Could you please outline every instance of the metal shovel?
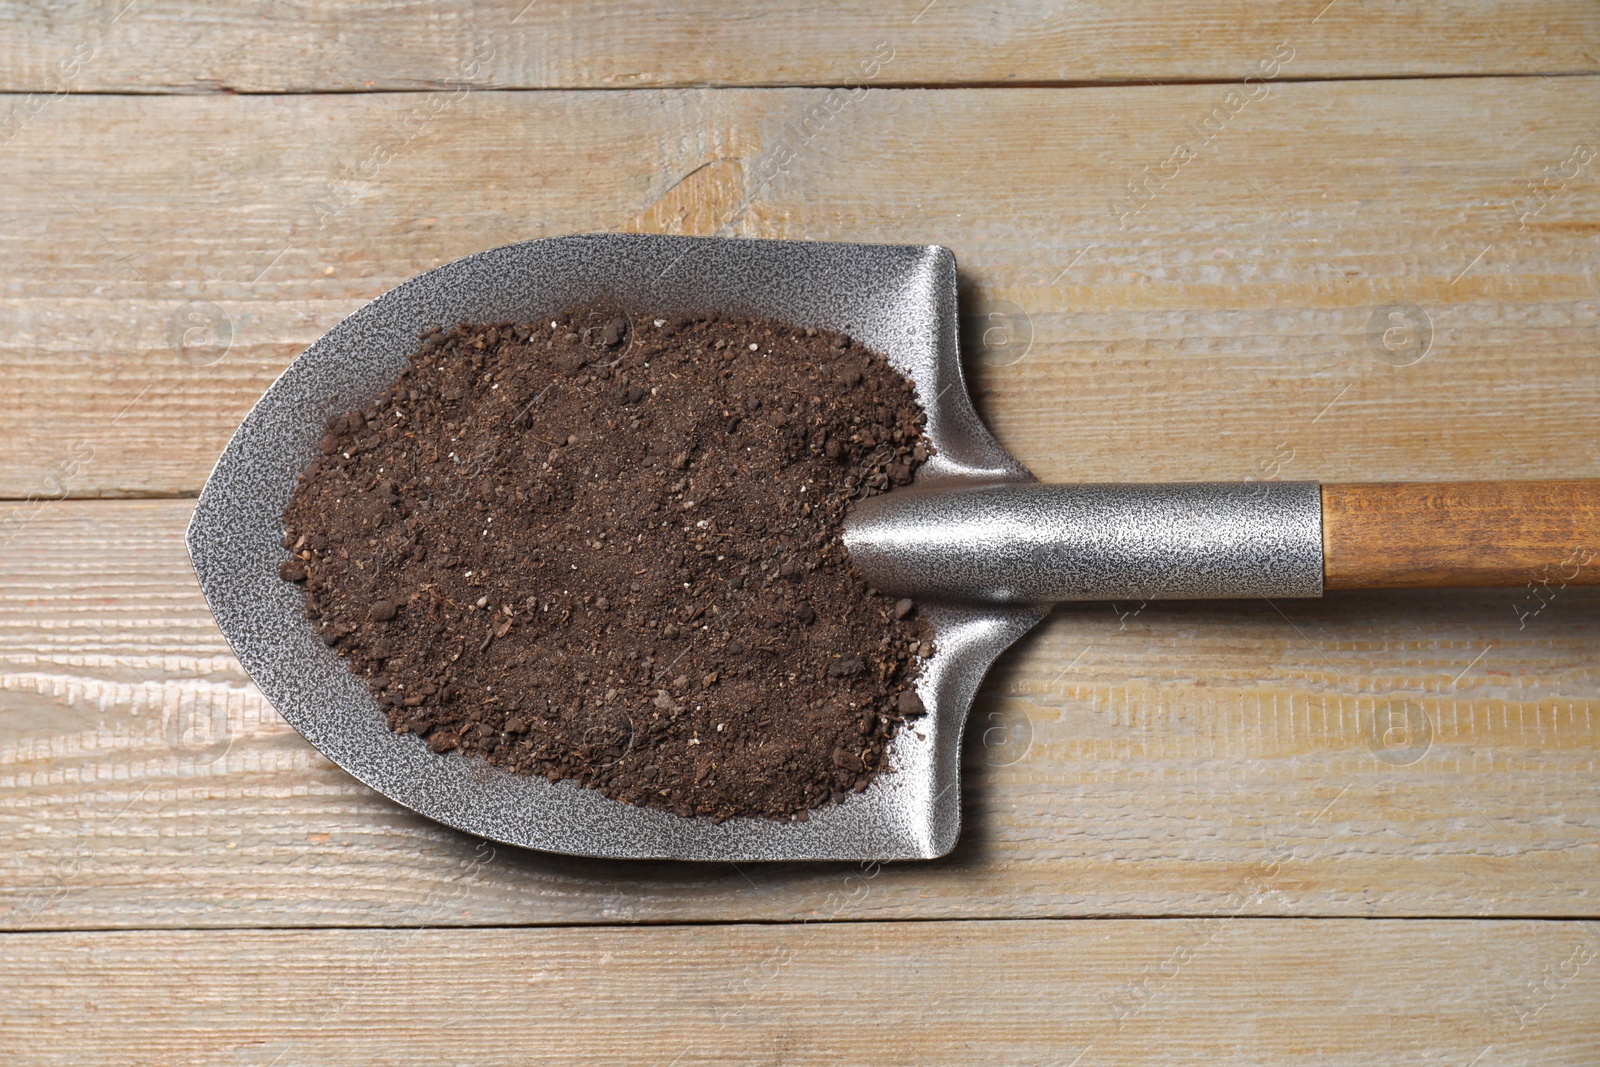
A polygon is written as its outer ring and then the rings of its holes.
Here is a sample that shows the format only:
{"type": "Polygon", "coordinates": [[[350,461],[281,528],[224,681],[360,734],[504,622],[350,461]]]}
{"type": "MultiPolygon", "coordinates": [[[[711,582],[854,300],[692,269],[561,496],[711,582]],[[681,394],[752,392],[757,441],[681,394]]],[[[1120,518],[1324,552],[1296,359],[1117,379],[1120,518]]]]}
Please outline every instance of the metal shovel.
{"type": "MultiPolygon", "coordinates": [[[[1324,587],[1323,501],[1316,483],[1042,486],[990,436],[968,400],[957,349],[956,261],[945,248],[603,234],[544,239],[473,254],[405,282],[342,320],[292,364],[245,417],[200,494],[186,539],[206,599],[240,663],[279,713],[336,764],[387,797],[449,826],[499,842],[576,855],[697,860],[886,860],[939,857],[953,848],[960,830],[960,738],[971,701],[993,659],[1046,615],[1053,600],[1319,596],[1324,587]],[[883,354],[914,383],[936,453],[918,472],[914,486],[857,504],[844,532],[854,562],[879,590],[917,596],[937,647],[917,686],[928,714],[893,738],[889,774],[879,775],[864,792],[794,823],[738,817],[719,824],[620,803],[570,783],[513,775],[472,756],[433,753],[417,736],[394,734],[373,696],[303,619],[301,591],[279,579],[283,509],[330,416],[372,401],[403,369],[423,327],[440,322],[524,320],[600,301],[667,316],[709,311],[842,330],[883,354]]],[[[1569,565],[1562,551],[1600,546],[1566,545],[1546,530],[1549,565],[1569,565]]],[[[1560,483],[1587,502],[1595,500],[1594,483],[1560,483]]],[[[1593,580],[1587,557],[1572,580],[1593,580]]]]}

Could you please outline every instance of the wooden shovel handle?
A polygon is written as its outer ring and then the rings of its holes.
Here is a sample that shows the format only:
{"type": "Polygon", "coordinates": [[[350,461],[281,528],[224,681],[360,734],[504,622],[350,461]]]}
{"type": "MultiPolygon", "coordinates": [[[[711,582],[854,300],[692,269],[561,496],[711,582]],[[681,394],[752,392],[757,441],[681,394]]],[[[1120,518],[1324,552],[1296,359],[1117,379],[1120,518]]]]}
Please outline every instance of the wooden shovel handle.
{"type": "Polygon", "coordinates": [[[1357,484],[1321,486],[1325,589],[1412,588],[1478,586],[1521,586],[1529,582],[1557,585],[1600,585],[1600,480],[1357,484]]]}

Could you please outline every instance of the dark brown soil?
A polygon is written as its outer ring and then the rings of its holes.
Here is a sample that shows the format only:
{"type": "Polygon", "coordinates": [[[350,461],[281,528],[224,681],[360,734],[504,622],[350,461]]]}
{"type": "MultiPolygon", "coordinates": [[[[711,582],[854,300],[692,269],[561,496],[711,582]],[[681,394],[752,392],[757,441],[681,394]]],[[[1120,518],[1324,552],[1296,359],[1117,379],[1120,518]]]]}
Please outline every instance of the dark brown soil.
{"type": "Polygon", "coordinates": [[[911,685],[931,645],[911,603],[872,592],[849,563],[839,532],[849,500],[908,483],[928,452],[910,385],[880,357],[838,334],[769,323],[662,319],[594,309],[533,323],[467,324],[427,333],[409,367],[375,405],[335,417],[285,512],[286,580],[305,583],[308,618],[376,695],[397,731],[420,734],[436,752],[467,751],[515,772],[570,779],[622,801],[720,820],[735,815],[806,819],[808,810],[860,791],[884,768],[887,739],[924,710],[911,685]]]}

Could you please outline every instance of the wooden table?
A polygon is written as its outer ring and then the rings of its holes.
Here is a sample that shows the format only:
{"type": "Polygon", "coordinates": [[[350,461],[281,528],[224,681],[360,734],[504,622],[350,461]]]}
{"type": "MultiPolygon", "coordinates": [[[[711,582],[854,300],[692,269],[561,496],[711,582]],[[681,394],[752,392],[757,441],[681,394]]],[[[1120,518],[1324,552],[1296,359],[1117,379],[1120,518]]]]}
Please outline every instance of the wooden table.
{"type": "Polygon", "coordinates": [[[838,4],[522,0],[448,4],[144,0],[48,5],[8,0],[0,6],[0,417],[0,1056],[7,1064],[706,1063],[1479,1065],[1600,1063],[1600,595],[1572,588],[1349,595],[1313,602],[1066,606],[999,663],[973,710],[963,843],[945,862],[897,865],[683,865],[585,861],[490,847],[404,812],[339,772],[275,716],[229,654],[200,598],[181,543],[193,497],[241,415],[291,359],[340,317],[407,276],[476,249],[547,234],[624,230],[947,244],[963,266],[974,391],[1001,441],[1045,480],[1600,478],[1600,7],[1580,0],[1296,1],[838,4]]]}

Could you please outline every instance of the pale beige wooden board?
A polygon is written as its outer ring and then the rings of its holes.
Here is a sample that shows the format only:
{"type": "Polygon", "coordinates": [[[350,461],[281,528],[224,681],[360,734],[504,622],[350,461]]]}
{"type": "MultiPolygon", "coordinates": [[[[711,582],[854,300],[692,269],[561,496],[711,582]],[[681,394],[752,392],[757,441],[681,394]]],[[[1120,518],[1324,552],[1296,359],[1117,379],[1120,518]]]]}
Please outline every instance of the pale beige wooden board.
{"type": "Polygon", "coordinates": [[[1178,2],[900,0],[819,5],[760,0],[731,5],[702,0],[579,2],[567,0],[370,4],[308,0],[190,4],[172,0],[83,0],[66,4],[10,0],[0,5],[0,89],[46,93],[58,91],[257,92],[428,89],[456,84],[522,88],[844,84],[854,76],[901,84],[1116,82],[1241,79],[1280,42],[1290,41],[1305,53],[1289,73],[1299,77],[1361,77],[1477,73],[1554,75],[1600,68],[1600,17],[1582,0],[1453,0],[1424,4],[1384,0],[1185,0],[1178,2]],[[874,56],[892,56],[876,70],[866,65],[874,56]]]}
{"type": "Polygon", "coordinates": [[[1005,659],[984,687],[969,734],[965,837],[951,860],[864,871],[855,865],[707,866],[584,861],[487,847],[396,808],[335,770],[271,711],[228,653],[198,594],[181,545],[187,500],[0,505],[0,528],[15,537],[0,557],[0,840],[0,925],[13,929],[242,925],[417,925],[1149,915],[1596,916],[1600,866],[1600,798],[1595,791],[1600,592],[1566,589],[1518,630],[1517,591],[1342,596],[1318,603],[1067,606],[1005,659]]]}
{"type": "Polygon", "coordinates": [[[74,502],[56,496],[192,496],[236,421],[293,355],[364,299],[441,260],[526,236],[603,229],[948,243],[962,259],[971,335],[1007,341],[974,363],[979,403],[1005,443],[1045,478],[1593,476],[1596,472],[1596,167],[1558,172],[1599,140],[1597,67],[1600,20],[1591,3],[1512,0],[1184,4],[699,5],[208,4],[84,2],[1,4],[0,155],[0,498],[0,572],[0,929],[0,1041],[5,1063],[723,1062],[1588,1064],[1596,1061],[1596,924],[1507,917],[1593,917],[1600,828],[1594,719],[1600,594],[1562,589],[1548,606],[1517,592],[1370,595],[1311,604],[1092,606],[1062,610],[1000,664],[979,699],[968,744],[966,838],[951,860],[927,865],[692,866],[590,862],[491,848],[399,810],[340,774],[277,719],[226,652],[181,553],[188,501],[74,502]],[[1138,215],[1119,224],[1108,204],[1229,103],[1227,82],[1292,47],[1268,98],[1243,105],[1138,215]],[[1091,91],[702,91],[470,93],[462,88],[840,84],[856,75],[873,85],[1127,82],[1091,91]],[[1391,302],[1422,305],[1432,347],[1414,366],[1388,366],[1370,328],[1391,302]],[[1507,74],[1463,81],[1288,84],[1288,79],[1507,74]],[[441,90],[438,94],[238,98],[226,92],[441,90]],[[1498,916],[1495,922],[1365,921],[1376,916],[1498,916]],[[798,157],[769,183],[760,167],[782,145],[798,157]],[[782,925],[684,927],[616,924],[779,921],[782,925]],[[303,929],[485,924],[521,929],[303,929]],[[125,90],[212,98],[73,97],[125,90]]]}
{"type": "Polygon", "coordinates": [[[799,238],[948,243],[966,272],[966,314],[993,340],[1032,338],[1021,362],[974,368],[981,406],[1006,445],[1045,479],[1576,477],[1600,474],[1599,284],[1592,266],[1600,193],[1592,160],[1533,200],[1527,184],[1600,144],[1600,83],[1591,77],[1279,84],[1227,120],[1207,145],[1190,127],[1227,102],[1226,86],[872,92],[799,132],[828,94],[810,90],[468,93],[428,118],[415,94],[285,97],[67,97],[53,101],[0,156],[5,189],[0,400],[0,496],[193,494],[237,421],[287,362],[342,315],[413,273],[472,250],[545,234],[629,228],[799,238]],[[1432,340],[1426,357],[1407,367],[1379,360],[1383,305],[1418,304],[1432,340]],[[1172,175],[1140,213],[1121,220],[1110,204],[1150,168],[1172,175]],[[768,182],[764,165],[783,146],[796,157],[768,182]],[[1166,161],[1185,139],[1198,155],[1181,166],[1166,161]]]}
{"type": "Polygon", "coordinates": [[[16,1065],[158,1063],[301,1064],[694,1064],[1139,1065],[1158,1063],[1252,1064],[1585,1067],[1600,1058],[1593,1008],[1600,991],[1600,925],[1542,922],[1270,921],[1244,920],[913,923],[640,928],[627,930],[105,932],[0,936],[0,981],[9,992],[0,1021],[0,1054],[16,1065]]]}

